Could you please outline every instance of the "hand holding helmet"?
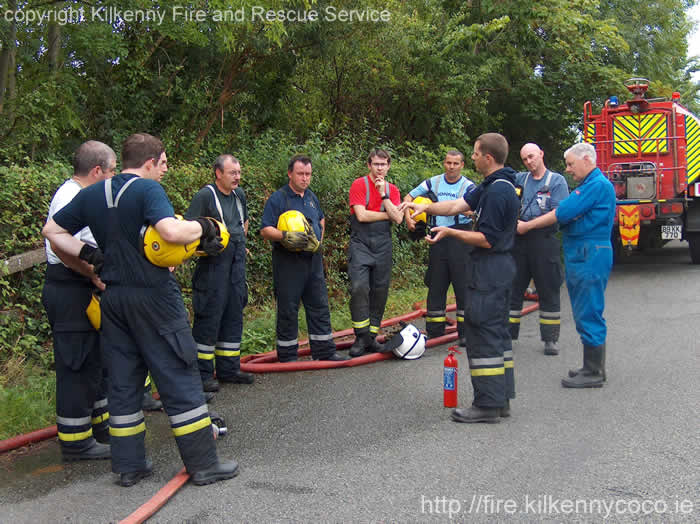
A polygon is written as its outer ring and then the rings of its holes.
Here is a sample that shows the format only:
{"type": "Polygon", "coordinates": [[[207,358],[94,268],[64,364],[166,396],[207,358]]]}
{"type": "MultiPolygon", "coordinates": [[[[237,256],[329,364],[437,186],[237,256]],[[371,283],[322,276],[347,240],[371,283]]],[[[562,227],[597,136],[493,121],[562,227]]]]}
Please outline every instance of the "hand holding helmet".
{"type": "Polygon", "coordinates": [[[306,251],[315,252],[318,248],[319,243],[307,219],[300,211],[294,210],[289,210],[279,216],[277,227],[282,233],[282,238],[280,242],[284,248],[294,252],[306,251]]]}
{"type": "Polygon", "coordinates": [[[288,231],[282,231],[283,236],[281,242],[281,243],[285,248],[291,251],[301,251],[305,249],[309,241],[308,235],[304,232],[288,231]]]}
{"type": "Polygon", "coordinates": [[[315,253],[320,248],[320,243],[316,236],[314,231],[309,222],[305,218],[305,232],[308,238],[306,247],[303,250],[307,252],[315,253]]]}
{"type": "Polygon", "coordinates": [[[200,238],[199,247],[198,249],[202,251],[207,255],[212,256],[218,255],[224,248],[218,229],[214,223],[213,220],[206,217],[198,217],[196,220],[202,228],[202,235],[200,238]]]}

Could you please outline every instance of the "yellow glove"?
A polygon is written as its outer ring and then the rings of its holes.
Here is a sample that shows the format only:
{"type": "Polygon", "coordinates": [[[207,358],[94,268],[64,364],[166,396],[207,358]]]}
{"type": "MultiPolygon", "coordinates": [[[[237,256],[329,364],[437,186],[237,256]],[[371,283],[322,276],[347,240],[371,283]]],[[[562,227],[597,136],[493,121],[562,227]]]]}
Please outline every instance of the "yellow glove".
{"type": "Polygon", "coordinates": [[[317,238],[313,229],[306,218],[304,221],[305,233],[308,237],[307,244],[303,251],[314,253],[319,250],[320,244],[317,238]]]}

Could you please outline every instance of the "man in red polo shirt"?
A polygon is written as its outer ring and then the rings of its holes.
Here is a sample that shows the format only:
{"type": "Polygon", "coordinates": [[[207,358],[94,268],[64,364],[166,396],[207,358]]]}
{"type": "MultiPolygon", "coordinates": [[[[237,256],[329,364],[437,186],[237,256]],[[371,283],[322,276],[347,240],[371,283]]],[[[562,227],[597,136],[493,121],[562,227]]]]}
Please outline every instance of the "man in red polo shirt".
{"type": "Polygon", "coordinates": [[[348,256],[348,273],[351,284],[350,310],[356,339],[349,352],[351,357],[360,356],[366,352],[380,351],[383,347],[375,341],[378,332],[387,300],[392,268],[392,244],[391,227],[392,223],[401,224],[404,214],[397,209],[400,203],[400,193],[397,187],[384,180],[392,162],[389,153],[381,149],[374,149],[368,156],[369,174],[355,180],[351,186],[349,194],[349,201],[351,216],[351,235],[348,256]]]}

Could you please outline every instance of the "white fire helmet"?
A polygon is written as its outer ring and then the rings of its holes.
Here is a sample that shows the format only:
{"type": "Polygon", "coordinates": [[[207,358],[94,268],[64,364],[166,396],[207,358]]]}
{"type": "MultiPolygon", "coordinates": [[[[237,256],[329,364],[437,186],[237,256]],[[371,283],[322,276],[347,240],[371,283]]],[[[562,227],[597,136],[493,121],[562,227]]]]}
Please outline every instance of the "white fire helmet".
{"type": "Polygon", "coordinates": [[[414,360],[420,358],[423,354],[425,350],[426,336],[419,331],[413,324],[407,324],[401,331],[392,337],[387,344],[396,356],[402,359],[414,360]]]}

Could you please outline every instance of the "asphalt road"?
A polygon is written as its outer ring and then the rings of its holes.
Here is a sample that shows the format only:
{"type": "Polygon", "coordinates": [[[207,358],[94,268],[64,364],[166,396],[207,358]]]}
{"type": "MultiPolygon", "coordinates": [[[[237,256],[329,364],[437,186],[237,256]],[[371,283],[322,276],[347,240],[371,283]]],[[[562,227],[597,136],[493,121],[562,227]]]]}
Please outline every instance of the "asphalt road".
{"type": "MultiPolygon", "coordinates": [[[[581,365],[581,347],[573,325],[566,289],[562,289],[562,353],[555,357],[542,355],[536,313],[524,318],[515,353],[517,399],[512,404],[513,416],[497,425],[454,424],[442,404],[442,365],[446,347],[429,349],[421,360],[411,362],[392,360],[354,368],[257,376],[255,386],[226,385],[211,406],[227,418],[230,434],[217,445],[221,456],[235,457],[242,466],[238,478],[206,487],[185,486],[150,521],[159,523],[361,521],[421,522],[444,521],[531,521],[698,522],[700,518],[700,463],[698,320],[700,316],[700,266],[691,266],[685,244],[678,243],[644,256],[636,256],[614,269],[607,292],[606,316],[608,324],[607,386],[598,390],[566,390],[559,383],[568,368],[581,365]]],[[[114,522],[124,518],[152,496],[182,467],[164,413],[147,415],[147,447],[156,467],[154,476],[129,489],[116,486],[108,462],[62,465],[55,440],[0,457],[0,522],[114,522]]],[[[472,395],[465,358],[460,361],[460,405],[470,404],[472,395]]]]}

